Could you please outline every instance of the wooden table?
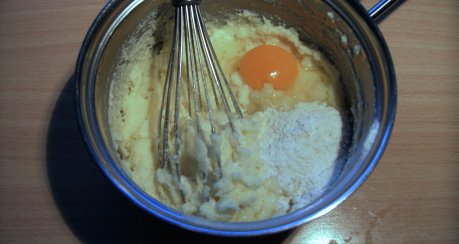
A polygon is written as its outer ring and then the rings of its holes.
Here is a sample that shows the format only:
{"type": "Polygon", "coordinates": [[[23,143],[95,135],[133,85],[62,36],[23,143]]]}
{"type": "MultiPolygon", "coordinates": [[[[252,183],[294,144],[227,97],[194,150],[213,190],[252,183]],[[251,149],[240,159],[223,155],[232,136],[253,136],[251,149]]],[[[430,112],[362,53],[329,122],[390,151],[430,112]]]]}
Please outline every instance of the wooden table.
{"type": "Polygon", "coordinates": [[[105,1],[101,0],[1,0],[0,5],[0,243],[56,243],[95,242],[124,243],[168,241],[172,240],[249,243],[255,242],[330,243],[401,243],[459,243],[459,0],[408,0],[380,25],[393,55],[398,79],[398,113],[391,141],[379,165],[366,183],[348,200],[332,212],[293,231],[266,237],[235,239],[217,238],[184,231],[146,214],[127,200],[109,184],[91,159],[79,134],[74,113],[72,76],[79,48],[87,29],[105,1]]]}

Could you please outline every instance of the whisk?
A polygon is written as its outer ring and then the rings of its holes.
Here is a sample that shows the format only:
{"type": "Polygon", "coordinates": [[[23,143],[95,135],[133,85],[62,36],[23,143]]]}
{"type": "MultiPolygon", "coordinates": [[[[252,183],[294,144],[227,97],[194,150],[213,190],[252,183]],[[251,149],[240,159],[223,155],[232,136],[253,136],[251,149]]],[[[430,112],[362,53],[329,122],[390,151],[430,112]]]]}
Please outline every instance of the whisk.
{"type": "MultiPolygon", "coordinates": [[[[243,115],[227,79],[223,72],[211,42],[201,14],[200,6],[201,0],[171,0],[175,10],[175,25],[173,33],[172,43],[163,92],[158,125],[158,156],[160,167],[167,169],[171,174],[176,176],[177,182],[181,182],[180,148],[181,144],[180,117],[181,93],[186,93],[188,101],[188,116],[196,121],[196,136],[203,138],[208,137],[212,145],[218,141],[215,112],[220,109],[224,110],[230,127],[235,135],[236,131],[233,119],[236,115],[241,119],[243,115]],[[202,129],[202,120],[208,118],[210,129],[210,134],[202,129]],[[200,112],[205,112],[207,116],[202,116],[200,112]]],[[[222,176],[222,168],[221,155],[217,152],[213,154],[215,163],[212,171],[200,167],[200,172],[205,188],[210,172],[218,179],[222,176]]]]}

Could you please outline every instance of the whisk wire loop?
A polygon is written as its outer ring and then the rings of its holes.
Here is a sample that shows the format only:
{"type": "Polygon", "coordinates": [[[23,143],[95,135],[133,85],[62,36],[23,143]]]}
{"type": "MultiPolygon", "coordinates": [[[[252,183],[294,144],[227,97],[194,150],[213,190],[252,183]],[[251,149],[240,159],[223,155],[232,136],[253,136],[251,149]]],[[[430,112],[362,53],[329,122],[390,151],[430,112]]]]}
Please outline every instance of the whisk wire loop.
{"type": "Polygon", "coordinates": [[[181,98],[182,88],[188,96],[188,116],[196,121],[196,137],[207,145],[208,154],[217,165],[212,167],[206,160],[198,164],[204,191],[203,196],[208,199],[208,177],[211,172],[217,179],[222,177],[222,165],[220,152],[217,148],[220,141],[217,129],[216,114],[219,109],[224,109],[229,125],[235,135],[236,129],[233,122],[233,112],[242,118],[242,112],[237,102],[234,94],[219,62],[215,51],[213,47],[203,19],[198,1],[187,0],[183,1],[173,1],[175,8],[175,23],[172,42],[162,98],[158,126],[158,156],[160,167],[167,169],[171,174],[175,174],[177,182],[181,182],[180,152],[181,146],[180,122],[181,98]],[[208,130],[204,130],[201,113],[207,113],[208,119],[208,130]],[[211,131],[206,135],[205,131],[211,131]],[[169,144],[173,142],[173,148],[169,144]],[[232,104],[230,108],[230,100],[232,104]]]}

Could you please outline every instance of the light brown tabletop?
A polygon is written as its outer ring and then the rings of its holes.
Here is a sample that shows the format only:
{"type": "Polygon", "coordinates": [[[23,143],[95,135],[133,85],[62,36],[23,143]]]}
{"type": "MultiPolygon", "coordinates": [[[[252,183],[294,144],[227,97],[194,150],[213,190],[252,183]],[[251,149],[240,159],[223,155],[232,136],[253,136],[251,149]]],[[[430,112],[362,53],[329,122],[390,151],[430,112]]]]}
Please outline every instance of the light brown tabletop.
{"type": "MultiPolygon", "coordinates": [[[[100,0],[1,0],[0,5],[0,243],[86,243],[103,242],[110,243],[169,242],[173,240],[210,242],[261,243],[276,243],[284,241],[294,243],[415,243],[459,243],[459,0],[408,0],[379,25],[392,52],[398,79],[398,110],[395,126],[389,145],[377,168],[360,189],[334,211],[295,230],[266,237],[231,239],[206,236],[179,229],[145,213],[126,199],[106,180],[89,155],[79,134],[73,106],[73,72],[80,45],[90,24],[106,1],[100,0]]],[[[364,1],[367,6],[375,1],[364,1]]]]}

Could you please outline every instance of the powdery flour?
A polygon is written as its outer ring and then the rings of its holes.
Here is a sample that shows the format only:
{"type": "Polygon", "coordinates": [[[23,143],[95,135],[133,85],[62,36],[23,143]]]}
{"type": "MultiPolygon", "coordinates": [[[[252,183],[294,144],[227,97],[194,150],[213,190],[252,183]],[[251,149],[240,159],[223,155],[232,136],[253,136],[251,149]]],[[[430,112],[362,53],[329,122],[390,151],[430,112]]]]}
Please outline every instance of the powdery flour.
{"type": "Polygon", "coordinates": [[[265,123],[264,129],[260,132],[259,137],[260,146],[259,151],[259,158],[267,165],[268,174],[276,176],[283,191],[288,195],[298,195],[293,203],[295,209],[295,205],[300,205],[311,200],[321,194],[328,184],[333,171],[335,161],[338,153],[341,136],[341,128],[342,124],[340,116],[337,110],[318,103],[300,103],[292,110],[284,112],[280,112],[270,108],[263,112],[255,115],[253,119],[256,123],[265,123]]]}

